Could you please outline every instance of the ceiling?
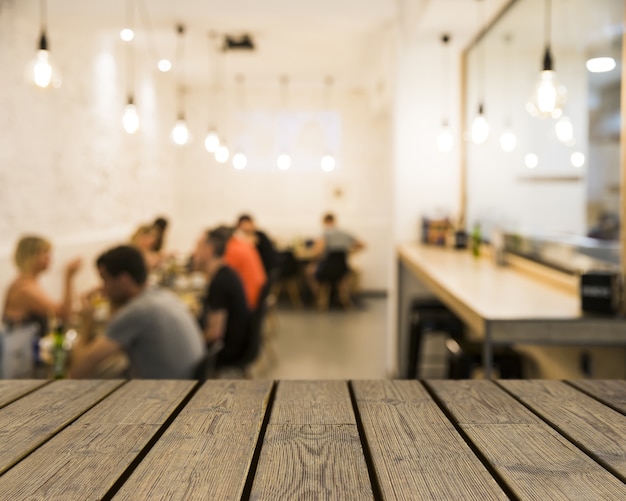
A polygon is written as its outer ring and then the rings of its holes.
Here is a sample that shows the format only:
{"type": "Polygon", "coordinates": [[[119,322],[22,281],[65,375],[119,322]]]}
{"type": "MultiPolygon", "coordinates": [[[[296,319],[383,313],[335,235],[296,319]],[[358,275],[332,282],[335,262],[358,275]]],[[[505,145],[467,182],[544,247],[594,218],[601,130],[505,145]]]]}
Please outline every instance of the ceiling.
{"type": "MultiPolygon", "coordinates": [[[[251,34],[258,48],[252,52],[229,52],[222,60],[222,78],[227,79],[241,73],[249,81],[278,83],[280,75],[289,75],[292,82],[322,83],[327,75],[332,75],[338,83],[351,86],[379,80],[386,67],[383,60],[393,57],[396,35],[419,43],[437,41],[442,32],[451,32],[454,46],[461,47],[478,31],[478,2],[474,0],[177,0],[129,0],[135,3],[136,48],[153,66],[159,57],[175,59],[176,37],[175,26],[180,23],[186,27],[184,68],[186,83],[191,86],[206,84],[212,78],[209,33],[251,34]]],[[[115,37],[125,22],[127,0],[90,1],[80,0],[48,0],[50,39],[54,40],[54,30],[70,30],[78,25],[115,37]]],[[[4,0],[37,25],[39,0],[4,0]]],[[[483,0],[488,18],[509,0],[483,0]]]]}

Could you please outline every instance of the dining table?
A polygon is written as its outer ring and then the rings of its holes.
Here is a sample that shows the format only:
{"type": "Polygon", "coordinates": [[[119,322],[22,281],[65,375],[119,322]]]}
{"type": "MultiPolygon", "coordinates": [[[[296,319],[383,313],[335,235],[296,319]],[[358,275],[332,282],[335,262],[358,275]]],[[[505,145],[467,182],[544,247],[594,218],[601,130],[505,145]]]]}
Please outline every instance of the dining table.
{"type": "Polygon", "coordinates": [[[225,380],[193,381],[171,380],[0,380],[0,499],[7,500],[145,500],[241,500],[526,499],[549,500],[568,499],[626,500],[626,380],[424,380],[319,380],[313,381],[225,380]]]}

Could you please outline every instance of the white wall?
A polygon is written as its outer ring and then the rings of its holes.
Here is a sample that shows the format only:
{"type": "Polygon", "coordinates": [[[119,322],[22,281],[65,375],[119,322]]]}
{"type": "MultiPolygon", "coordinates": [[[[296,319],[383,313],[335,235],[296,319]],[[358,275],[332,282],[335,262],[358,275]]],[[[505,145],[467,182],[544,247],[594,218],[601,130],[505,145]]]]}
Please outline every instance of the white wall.
{"type": "Polygon", "coordinates": [[[78,283],[84,287],[94,283],[93,257],[112,243],[127,239],[134,226],[141,221],[150,220],[158,213],[170,213],[175,207],[176,197],[172,189],[174,149],[166,139],[173,112],[171,83],[140,66],[136,69],[139,85],[137,100],[143,128],[134,136],[129,136],[121,129],[121,119],[125,98],[123,75],[123,51],[116,33],[99,32],[88,26],[59,28],[49,33],[52,56],[62,72],[63,84],[59,89],[43,90],[25,84],[25,68],[35,53],[38,31],[33,19],[24,17],[20,1],[3,6],[0,12],[0,111],[0,267],[0,302],[7,283],[14,274],[11,257],[17,238],[26,233],[41,234],[51,239],[55,247],[53,267],[43,280],[52,295],[60,295],[62,264],[75,254],[84,255],[86,262],[78,283]]]}

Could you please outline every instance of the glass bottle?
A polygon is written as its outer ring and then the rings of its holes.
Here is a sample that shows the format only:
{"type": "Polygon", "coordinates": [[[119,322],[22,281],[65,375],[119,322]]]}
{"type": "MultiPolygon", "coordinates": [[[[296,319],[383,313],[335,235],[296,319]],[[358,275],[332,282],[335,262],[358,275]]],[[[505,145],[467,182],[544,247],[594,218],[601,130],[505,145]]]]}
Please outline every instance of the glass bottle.
{"type": "Polygon", "coordinates": [[[480,224],[476,223],[473,228],[471,236],[471,244],[472,254],[476,257],[480,257],[480,249],[482,238],[480,224]]]}
{"type": "Polygon", "coordinates": [[[52,352],[52,377],[55,379],[61,379],[65,377],[67,361],[67,353],[64,346],[65,337],[62,323],[57,323],[54,329],[52,352]]]}

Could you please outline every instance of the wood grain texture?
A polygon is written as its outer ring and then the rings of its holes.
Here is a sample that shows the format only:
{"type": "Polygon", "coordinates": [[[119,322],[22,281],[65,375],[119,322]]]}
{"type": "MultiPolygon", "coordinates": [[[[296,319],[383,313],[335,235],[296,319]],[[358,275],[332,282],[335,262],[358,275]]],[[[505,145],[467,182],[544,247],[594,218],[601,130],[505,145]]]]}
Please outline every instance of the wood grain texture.
{"type": "Polygon", "coordinates": [[[31,500],[70,499],[74,500],[100,499],[106,494],[172,413],[196,383],[192,381],[137,381],[129,382],[97,405],[74,423],[38,449],[0,478],[0,499],[27,499],[31,500]]]}
{"type": "Polygon", "coordinates": [[[208,381],[200,388],[116,495],[115,500],[161,499],[166,500],[240,500],[243,491],[271,390],[271,383],[260,381],[208,381]]]}
{"type": "Polygon", "coordinates": [[[626,380],[576,380],[569,383],[593,396],[599,400],[626,414],[626,380]]]}
{"type": "Polygon", "coordinates": [[[557,381],[509,381],[503,380],[498,383],[505,388],[566,435],[568,439],[579,445],[608,465],[624,479],[626,475],[626,416],[619,413],[564,383],[557,381]]]}
{"type": "Polygon", "coordinates": [[[626,487],[623,482],[609,472],[545,423],[535,416],[494,384],[489,382],[429,381],[429,385],[444,403],[467,435],[517,496],[523,499],[548,499],[552,500],[585,499],[621,500],[626,498],[626,487]],[[490,412],[497,412],[496,418],[492,420],[486,418],[490,412]],[[507,410],[501,414],[496,410],[503,404],[507,410]],[[519,409],[519,419],[515,419],[515,406],[519,409]],[[467,392],[464,396],[458,391],[464,387],[467,392]]]}
{"type": "Polygon", "coordinates": [[[15,400],[39,387],[41,387],[48,382],[45,380],[0,380],[0,409],[15,400]]]}
{"type": "Polygon", "coordinates": [[[0,470],[0,474],[5,471],[88,409],[123,383],[122,381],[80,381],[67,380],[53,382],[18,400],[0,410],[0,470]]]}
{"type": "Polygon", "coordinates": [[[373,499],[373,494],[349,393],[347,383],[334,381],[316,382],[285,381],[279,384],[250,496],[251,500],[302,499],[373,499]]]}
{"type": "Polygon", "coordinates": [[[419,382],[415,381],[359,381],[353,383],[357,404],[384,499],[458,499],[462,492],[462,499],[509,499],[500,487],[419,382]]]}

